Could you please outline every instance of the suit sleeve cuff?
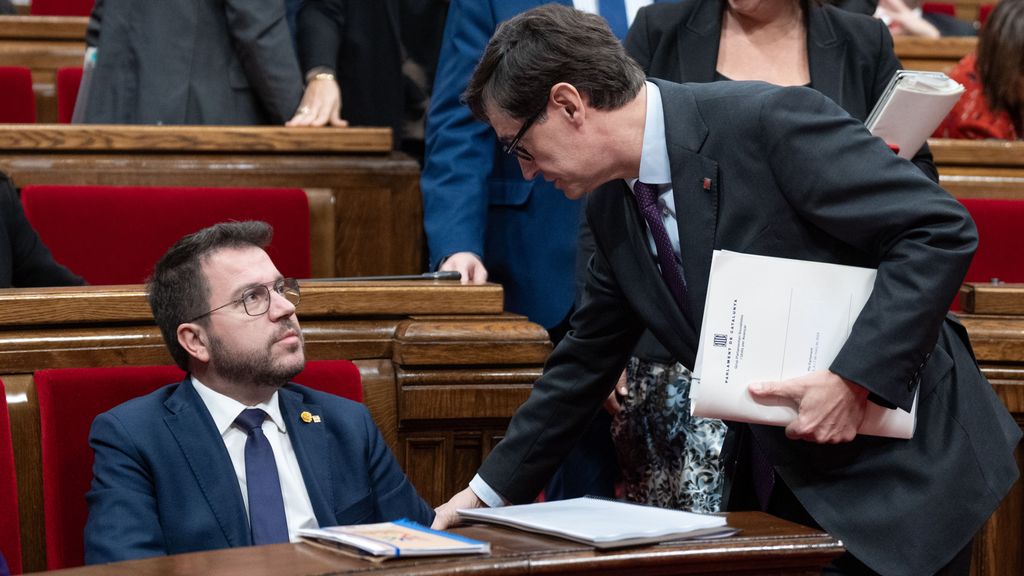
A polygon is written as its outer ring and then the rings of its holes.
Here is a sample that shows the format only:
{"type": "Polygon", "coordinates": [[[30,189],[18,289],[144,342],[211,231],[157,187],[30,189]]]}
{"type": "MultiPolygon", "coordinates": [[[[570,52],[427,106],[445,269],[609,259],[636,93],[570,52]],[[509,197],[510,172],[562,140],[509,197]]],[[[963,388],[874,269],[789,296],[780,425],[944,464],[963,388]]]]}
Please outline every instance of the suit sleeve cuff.
{"type": "Polygon", "coordinates": [[[469,483],[469,487],[477,496],[481,500],[490,507],[501,507],[508,503],[496,492],[477,474],[469,483]]]}

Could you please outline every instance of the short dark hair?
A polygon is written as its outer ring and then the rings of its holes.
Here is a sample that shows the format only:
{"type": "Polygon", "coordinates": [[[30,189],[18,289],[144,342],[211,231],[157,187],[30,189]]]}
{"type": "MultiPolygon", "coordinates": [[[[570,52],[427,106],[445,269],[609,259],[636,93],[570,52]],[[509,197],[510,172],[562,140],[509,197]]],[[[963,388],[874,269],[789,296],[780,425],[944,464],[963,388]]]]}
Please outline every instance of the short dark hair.
{"type": "Polygon", "coordinates": [[[202,269],[202,261],[219,249],[251,246],[263,248],[269,244],[273,235],[273,229],[268,223],[260,221],[244,221],[219,223],[185,236],[176,242],[157,263],[147,283],[147,296],[155,320],[171,355],[178,366],[187,371],[190,356],[179,343],[177,337],[178,326],[204,313],[209,307],[209,286],[202,269]]]}
{"type": "Polygon", "coordinates": [[[976,68],[986,101],[992,111],[1007,111],[1018,135],[1024,134],[1024,100],[1021,93],[1021,79],[1024,75],[1024,0],[1001,0],[995,6],[982,28],[979,37],[977,52],[976,68]]]}
{"type": "Polygon", "coordinates": [[[487,121],[486,106],[491,103],[513,118],[529,118],[544,112],[551,87],[560,82],[567,82],[589,98],[591,106],[600,109],[616,109],[631,101],[639,92],[645,78],[643,70],[628,55],[603,18],[558,4],[547,4],[522,13],[501,24],[489,42],[462,98],[477,118],[487,121]]]}

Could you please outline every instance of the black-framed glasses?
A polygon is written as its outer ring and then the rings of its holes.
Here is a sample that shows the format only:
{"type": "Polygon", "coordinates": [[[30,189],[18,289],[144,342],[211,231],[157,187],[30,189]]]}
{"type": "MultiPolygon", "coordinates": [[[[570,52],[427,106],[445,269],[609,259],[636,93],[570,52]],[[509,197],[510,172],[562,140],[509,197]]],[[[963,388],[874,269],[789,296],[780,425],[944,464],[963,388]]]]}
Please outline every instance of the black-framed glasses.
{"type": "Polygon", "coordinates": [[[503,149],[506,154],[515,154],[517,157],[527,161],[533,161],[533,156],[519,145],[519,143],[525,134],[541,115],[543,111],[534,115],[524,122],[522,126],[510,142],[503,144],[503,149]]]}
{"type": "Polygon", "coordinates": [[[271,290],[286,299],[296,307],[299,303],[301,298],[299,286],[297,280],[293,278],[283,278],[275,281],[250,287],[243,291],[241,297],[214,308],[188,321],[193,322],[218,310],[232,305],[241,303],[246,313],[251,316],[261,316],[269,311],[272,298],[271,290]]]}

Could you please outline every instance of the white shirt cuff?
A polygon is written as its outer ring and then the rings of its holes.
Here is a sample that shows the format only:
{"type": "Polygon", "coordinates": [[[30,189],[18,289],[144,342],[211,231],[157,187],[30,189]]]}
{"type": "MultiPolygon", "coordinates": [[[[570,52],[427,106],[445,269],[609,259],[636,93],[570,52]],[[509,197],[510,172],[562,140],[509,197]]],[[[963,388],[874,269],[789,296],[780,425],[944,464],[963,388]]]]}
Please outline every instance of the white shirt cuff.
{"type": "Polygon", "coordinates": [[[479,475],[475,475],[469,484],[470,489],[486,504],[490,507],[501,507],[508,503],[484,481],[479,475]]]}

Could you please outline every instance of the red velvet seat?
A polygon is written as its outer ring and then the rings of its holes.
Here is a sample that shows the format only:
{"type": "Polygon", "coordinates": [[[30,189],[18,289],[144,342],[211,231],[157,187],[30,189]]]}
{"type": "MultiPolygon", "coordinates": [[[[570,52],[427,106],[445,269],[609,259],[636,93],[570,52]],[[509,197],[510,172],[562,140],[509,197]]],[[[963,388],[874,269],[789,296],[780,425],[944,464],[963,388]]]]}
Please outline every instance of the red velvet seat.
{"type": "Polygon", "coordinates": [[[36,108],[31,73],[30,69],[25,67],[0,66],[0,123],[36,123],[36,108]]]}
{"type": "MultiPolygon", "coordinates": [[[[84,557],[83,532],[88,513],[85,497],[91,484],[93,454],[88,445],[88,435],[94,417],[128,400],[184,378],[184,373],[175,366],[149,366],[42,370],[34,374],[40,410],[42,463],[47,566],[51,570],[82,565],[84,557]]],[[[348,360],[308,362],[305,370],[294,380],[312,388],[361,401],[362,389],[358,368],[348,360]]]]}
{"type": "Polygon", "coordinates": [[[19,574],[22,568],[17,485],[10,422],[8,413],[5,388],[0,380],[0,551],[3,555],[12,574],[19,574]]]}
{"type": "Polygon", "coordinates": [[[925,2],[921,4],[922,12],[937,14],[943,14],[954,17],[956,16],[955,4],[951,3],[937,2],[925,2]]]}
{"type": "Polygon", "coordinates": [[[157,261],[175,241],[184,235],[219,222],[231,220],[265,220],[274,227],[274,238],[267,251],[280,271],[287,277],[308,278],[311,272],[309,210],[307,196],[301,189],[276,189],[65,186],[29,186],[22,189],[21,200],[27,217],[58,261],[93,284],[131,284],[144,282],[157,261]]]}
{"type": "Polygon", "coordinates": [[[56,76],[57,114],[59,123],[70,123],[72,118],[82,78],[83,72],[82,67],[63,67],[57,69],[56,76]]]}
{"type": "Polygon", "coordinates": [[[41,16],[89,16],[92,10],[95,0],[32,0],[30,6],[30,14],[41,16]]]}
{"type": "Polygon", "coordinates": [[[1005,282],[1024,283],[1024,232],[1021,225],[1024,221],[1024,200],[998,199],[975,199],[961,199],[973,217],[977,226],[979,235],[979,245],[966,276],[965,282],[988,282],[995,278],[1005,282]]]}

